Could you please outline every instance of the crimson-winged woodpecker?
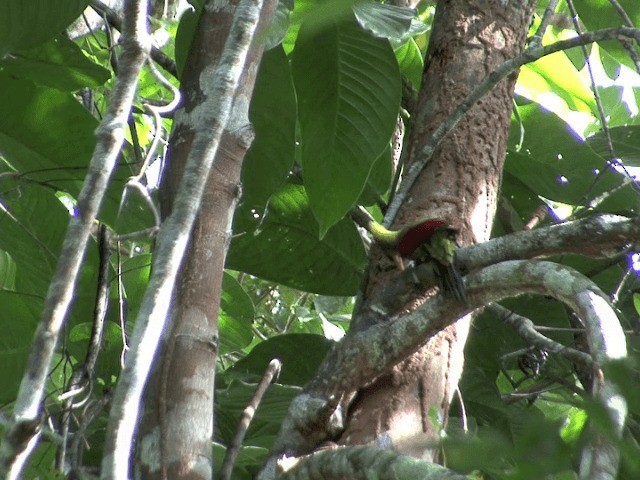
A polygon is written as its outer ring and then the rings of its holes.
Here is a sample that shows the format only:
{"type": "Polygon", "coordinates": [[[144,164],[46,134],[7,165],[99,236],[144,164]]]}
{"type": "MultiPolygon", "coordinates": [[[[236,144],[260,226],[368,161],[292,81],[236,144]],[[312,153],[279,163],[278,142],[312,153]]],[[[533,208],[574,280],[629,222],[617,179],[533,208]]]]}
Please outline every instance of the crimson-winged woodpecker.
{"type": "Polygon", "coordinates": [[[398,230],[389,230],[369,217],[367,229],[378,243],[385,248],[393,250],[401,257],[419,263],[431,261],[435,268],[435,272],[441,288],[445,294],[449,294],[462,303],[467,303],[463,280],[455,264],[455,256],[456,248],[455,237],[458,231],[440,219],[428,219],[419,221],[406,226],[398,230]]]}

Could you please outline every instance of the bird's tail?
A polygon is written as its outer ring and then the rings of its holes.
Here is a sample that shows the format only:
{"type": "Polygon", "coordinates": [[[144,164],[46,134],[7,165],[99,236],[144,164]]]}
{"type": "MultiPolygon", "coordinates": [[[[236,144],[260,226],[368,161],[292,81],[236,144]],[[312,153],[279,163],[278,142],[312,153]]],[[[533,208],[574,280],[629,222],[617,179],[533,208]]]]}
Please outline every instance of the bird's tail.
{"type": "Polygon", "coordinates": [[[444,294],[454,298],[461,303],[468,304],[464,285],[464,281],[459,271],[455,265],[455,261],[447,265],[437,262],[435,262],[437,266],[439,283],[444,294]]]}

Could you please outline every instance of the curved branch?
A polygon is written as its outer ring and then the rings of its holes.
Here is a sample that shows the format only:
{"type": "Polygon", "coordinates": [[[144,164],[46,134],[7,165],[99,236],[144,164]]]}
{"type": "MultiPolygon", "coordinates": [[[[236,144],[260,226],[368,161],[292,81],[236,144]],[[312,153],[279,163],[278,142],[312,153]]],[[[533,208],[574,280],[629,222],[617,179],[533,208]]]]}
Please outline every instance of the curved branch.
{"type": "MultiPolygon", "coordinates": [[[[589,279],[571,268],[550,262],[540,261],[507,261],[470,274],[465,278],[469,308],[439,296],[408,314],[374,326],[352,337],[347,337],[329,353],[321,365],[315,378],[293,402],[276,441],[274,451],[278,453],[307,453],[323,441],[339,432],[342,422],[342,412],[340,407],[329,410],[331,404],[370,382],[404,358],[417,350],[426,340],[474,309],[501,299],[527,293],[534,293],[553,297],[567,305],[578,314],[585,324],[588,341],[594,360],[594,374],[601,382],[594,393],[607,409],[618,433],[622,430],[626,414],[624,400],[617,396],[605,381],[599,368],[605,361],[624,357],[626,353],[626,340],[618,320],[604,293],[589,279]]],[[[615,456],[615,448],[608,439],[600,437],[594,440],[593,455],[595,468],[602,465],[602,452],[615,456]]],[[[616,465],[617,459],[608,457],[616,465]]]]}
{"type": "Polygon", "coordinates": [[[279,468],[285,472],[277,478],[281,480],[302,480],[312,478],[321,478],[325,480],[338,480],[346,478],[367,478],[367,472],[374,478],[418,478],[426,480],[468,480],[470,477],[456,473],[444,467],[417,459],[391,450],[384,450],[371,446],[354,446],[320,451],[306,457],[298,459],[285,459],[278,464],[279,468]]]}
{"type": "MultiPolygon", "coordinates": [[[[522,231],[496,238],[486,242],[459,249],[456,253],[456,263],[463,273],[508,260],[542,258],[560,254],[573,253],[594,257],[606,257],[618,254],[621,250],[621,246],[640,240],[640,221],[620,216],[604,214],[548,227],[527,231],[522,231]]],[[[360,311],[360,315],[372,317],[366,321],[352,320],[360,324],[376,324],[403,308],[413,298],[416,290],[423,291],[423,286],[436,285],[436,279],[431,264],[423,264],[407,269],[397,276],[394,282],[390,282],[370,306],[360,311]]]]}
{"type": "Polygon", "coordinates": [[[601,214],[583,219],[528,231],[518,232],[493,239],[487,242],[458,250],[457,259],[464,272],[506,260],[545,257],[561,254],[572,253],[598,258],[610,257],[621,252],[623,246],[640,240],[640,219],[607,214],[601,214]]]}

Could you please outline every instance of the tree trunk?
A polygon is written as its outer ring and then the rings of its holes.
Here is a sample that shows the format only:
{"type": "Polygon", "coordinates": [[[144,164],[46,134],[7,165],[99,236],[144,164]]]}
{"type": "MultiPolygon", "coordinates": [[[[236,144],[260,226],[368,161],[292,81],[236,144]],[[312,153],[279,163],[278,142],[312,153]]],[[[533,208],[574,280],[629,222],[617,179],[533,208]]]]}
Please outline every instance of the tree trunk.
{"type": "MultiPolygon", "coordinates": [[[[257,41],[250,52],[240,85],[235,97],[233,113],[223,137],[204,195],[201,210],[194,226],[173,299],[169,327],[164,335],[162,350],[145,393],[145,409],[137,445],[136,478],[213,478],[212,445],[214,414],[214,386],[218,340],[217,323],[224,265],[231,234],[231,222],[240,194],[240,175],[242,163],[253,137],[248,117],[248,109],[263,48],[257,41]]],[[[205,69],[214,67],[222,54],[235,11],[235,1],[223,6],[218,2],[208,2],[201,15],[181,80],[181,90],[184,103],[175,116],[170,142],[171,149],[161,188],[162,210],[164,219],[169,214],[190,149],[199,118],[196,112],[208,89],[203,83],[205,69]]],[[[263,10],[260,29],[269,24],[277,2],[266,1],[263,10]]]]}
{"type": "MultiPolygon", "coordinates": [[[[498,196],[509,128],[513,92],[517,74],[500,83],[467,113],[436,150],[412,188],[395,221],[396,226],[427,218],[441,218],[459,230],[458,241],[461,246],[489,240],[498,196]]],[[[489,75],[498,65],[522,52],[534,7],[525,0],[504,3],[498,0],[443,0],[438,3],[417,105],[412,117],[407,144],[409,164],[421,158],[423,146],[440,123],[455,109],[477,84],[489,75]]],[[[381,446],[392,446],[402,452],[428,460],[435,460],[435,452],[430,447],[446,425],[448,410],[463,368],[463,350],[469,330],[471,316],[466,316],[428,341],[417,353],[359,392],[349,411],[346,429],[339,443],[347,444],[374,443],[381,446]]],[[[386,283],[392,282],[398,270],[380,249],[373,249],[359,310],[363,310],[373,303],[386,283]]],[[[414,295],[415,301],[405,307],[410,312],[434,295],[433,291],[416,291],[414,295]]],[[[370,325],[355,324],[349,334],[356,334],[370,325]]]]}

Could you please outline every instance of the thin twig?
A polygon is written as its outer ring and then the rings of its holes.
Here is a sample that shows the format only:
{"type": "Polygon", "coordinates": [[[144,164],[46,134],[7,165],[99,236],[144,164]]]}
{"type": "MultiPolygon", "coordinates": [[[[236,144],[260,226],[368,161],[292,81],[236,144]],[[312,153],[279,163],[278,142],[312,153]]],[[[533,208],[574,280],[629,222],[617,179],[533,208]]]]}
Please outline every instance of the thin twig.
{"type": "Polygon", "coordinates": [[[547,217],[549,210],[546,205],[541,205],[535,209],[530,218],[522,230],[528,231],[534,228],[547,217]]]}
{"type": "Polygon", "coordinates": [[[120,356],[120,364],[123,369],[125,365],[126,355],[129,349],[127,337],[127,311],[125,301],[125,294],[122,276],[122,261],[120,247],[120,240],[116,240],[117,245],[116,252],[116,273],[118,288],[118,315],[122,341],[122,350],[120,356]]]}
{"type": "MultiPolygon", "coordinates": [[[[637,53],[633,47],[632,42],[621,39],[619,40],[631,58],[633,62],[637,72],[640,73],[640,59],[637,53]]],[[[616,11],[623,21],[624,25],[631,27],[635,27],[632,21],[626,12],[622,7],[617,0],[609,0],[609,2],[616,11]]],[[[640,42],[636,39],[636,43],[640,46],[640,42]]]]}
{"type": "MultiPolygon", "coordinates": [[[[99,0],[91,0],[90,5],[97,13],[105,18],[109,24],[119,31],[122,32],[124,22],[119,15],[118,12],[99,0]]],[[[151,58],[177,79],[178,77],[177,68],[175,62],[168,56],[158,48],[152,46],[150,54],[151,58]]]]}
{"type": "Polygon", "coordinates": [[[231,480],[235,461],[239,453],[247,431],[258,407],[269,385],[277,380],[282,365],[279,359],[273,359],[269,364],[260,382],[256,388],[254,395],[249,403],[242,412],[241,418],[235,435],[231,443],[227,449],[221,470],[221,476],[222,480],[231,480]]]}
{"type": "Polygon", "coordinates": [[[125,234],[118,235],[114,235],[114,240],[118,242],[123,242],[131,240],[134,240],[142,238],[151,238],[155,236],[159,230],[159,226],[154,226],[142,230],[125,234]]]}
{"type": "Polygon", "coordinates": [[[615,306],[619,303],[620,297],[622,291],[627,282],[635,277],[635,272],[631,267],[627,267],[618,284],[613,291],[611,295],[611,303],[615,306]]]}
{"type": "Polygon", "coordinates": [[[555,14],[559,0],[550,0],[550,1],[544,13],[540,24],[535,34],[531,39],[529,43],[530,48],[534,48],[541,47],[543,43],[543,39],[544,35],[552,20],[555,14]]]}
{"type": "Polygon", "coordinates": [[[75,371],[68,384],[65,393],[72,393],[71,395],[61,396],[63,401],[62,428],[62,435],[65,440],[58,450],[56,457],[57,470],[65,471],[67,445],[69,440],[68,436],[72,410],[79,407],[82,403],[74,402],[75,397],[87,390],[89,391],[84,401],[90,397],[95,366],[101,347],[109,295],[109,281],[108,277],[110,267],[109,258],[110,254],[108,232],[106,225],[100,224],[98,231],[99,268],[92,331],[84,365],[75,371]]]}
{"type": "Polygon", "coordinates": [[[179,90],[169,82],[155,66],[152,62],[148,61],[147,64],[152,74],[160,84],[171,91],[172,95],[172,99],[169,103],[162,105],[154,105],[145,102],[145,110],[153,116],[155,128],[152,142],[143,161],[137,174],[129,178],[125,185],[124,191],[121,199],[118,214],[122,213],[128,193],[132,189],[138,191],[140,195],[146,203],[154,218],[154,226],[159,227],[161,221],[159,211],[150,195],[148,188],[142,181],[150,164],[154,158],[162,137],[162,123],[161,114],[165,113],[173,112],[180,102],[181,96],[179,90]]]}
{"type": "Polygon", "coordinates": [[[504,322],[512,327],[516,332],[526,343],[539,349],[543,349],[551,353],[563,356],[573,362],[588,365],[592,365],[593,361],[591,356],[585,353],[565,346],[552,340],[538,332],[533,321],[503,307],[496,303],[494,303],[486,307],[504,322]]]}

